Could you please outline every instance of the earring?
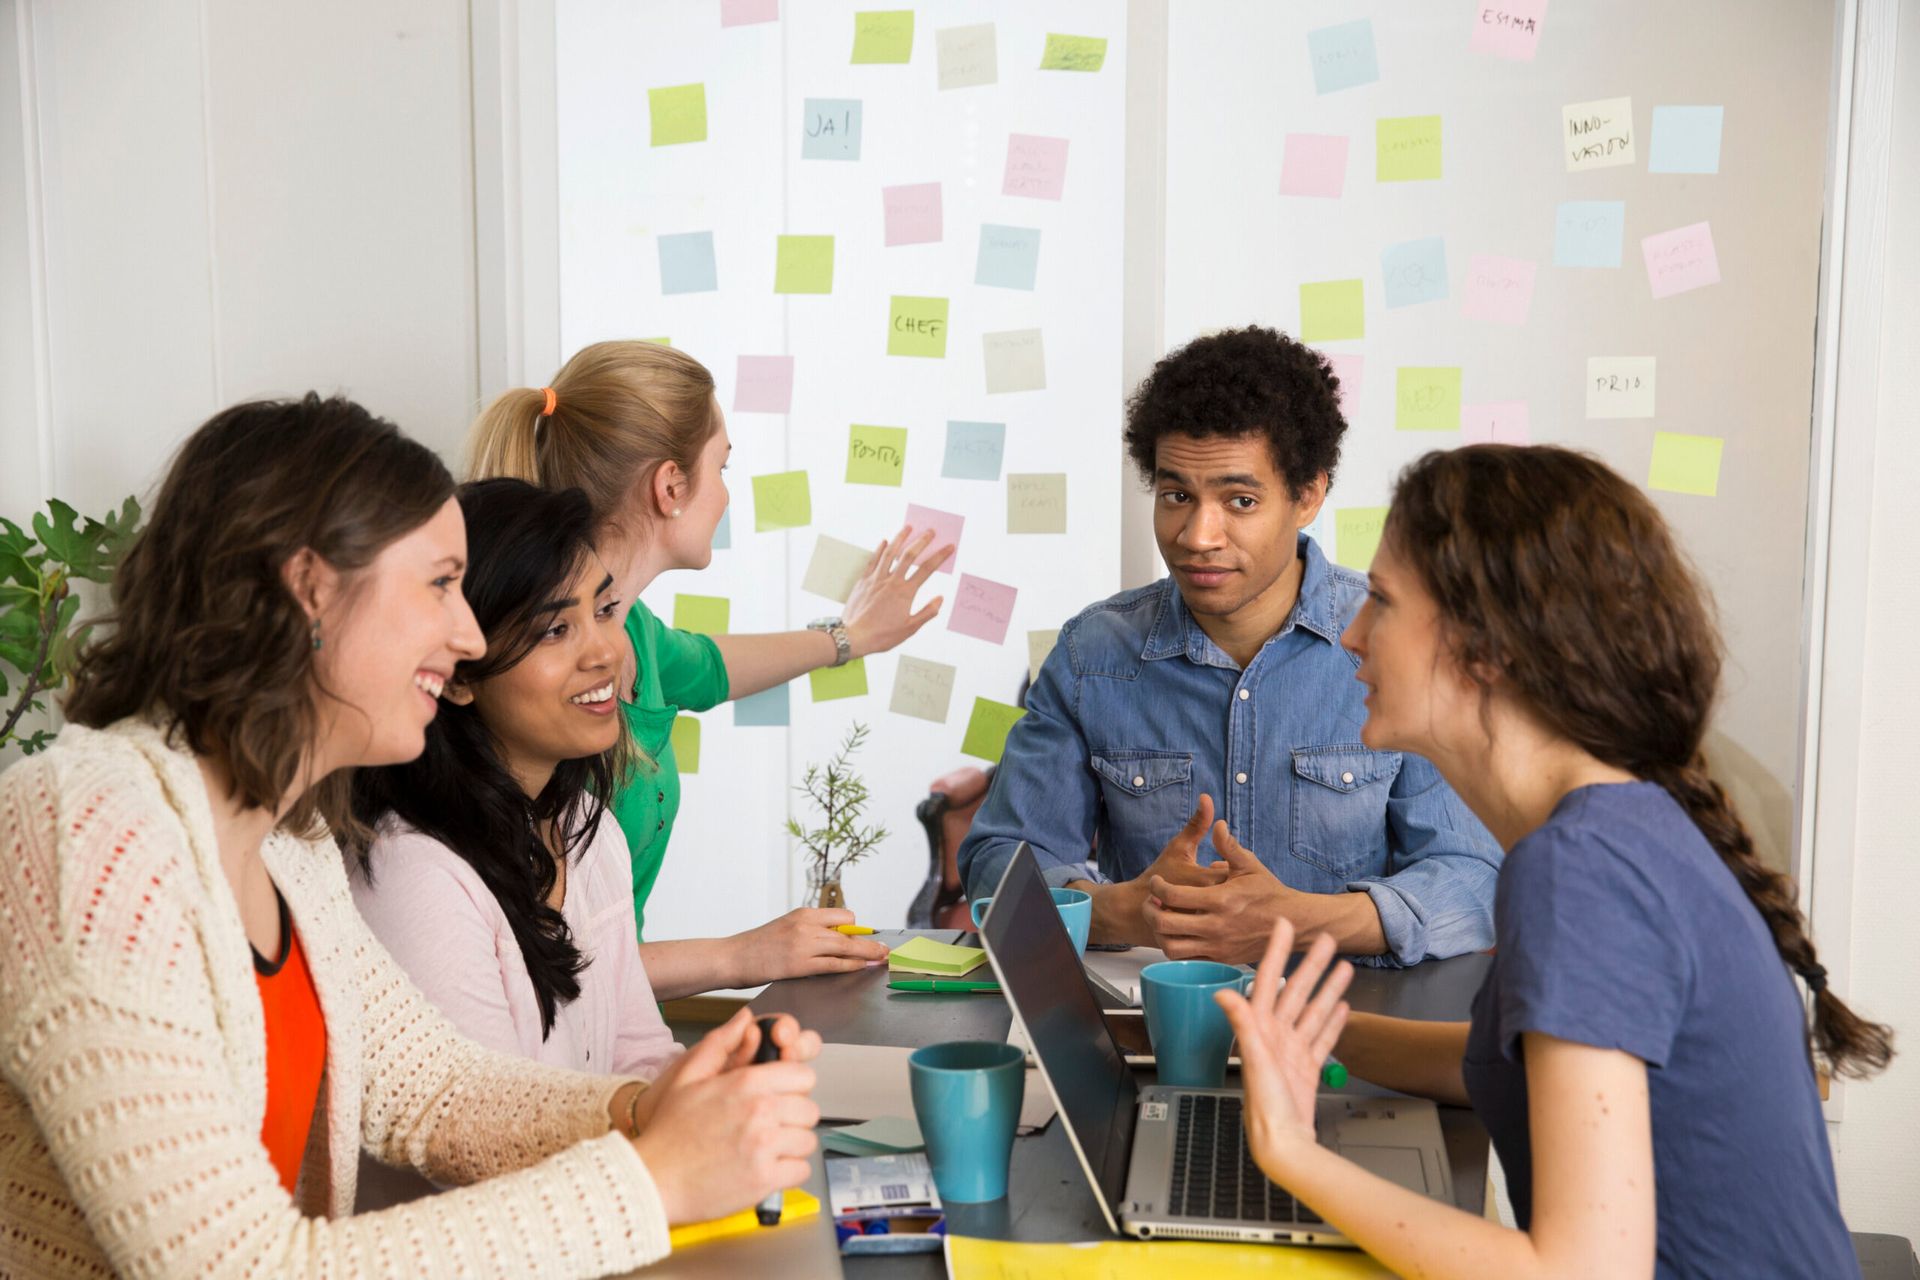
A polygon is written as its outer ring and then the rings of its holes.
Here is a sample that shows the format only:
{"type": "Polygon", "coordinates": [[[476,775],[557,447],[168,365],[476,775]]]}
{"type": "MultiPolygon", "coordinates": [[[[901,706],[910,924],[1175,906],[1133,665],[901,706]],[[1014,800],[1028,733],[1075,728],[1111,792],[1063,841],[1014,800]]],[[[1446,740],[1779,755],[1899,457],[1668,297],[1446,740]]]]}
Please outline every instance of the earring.
{"type": "Polygon", "coordinates": [[[670,513],[672,518],[679,518],[682,514],[682,509],[676,508],[670,513]]]}
{"type": "Polygon", "coordinates": [[[311,645],[312,650],[317,651],[321,650],[323,646],[320,623],[315,619],[310,629],[311,645]]]}

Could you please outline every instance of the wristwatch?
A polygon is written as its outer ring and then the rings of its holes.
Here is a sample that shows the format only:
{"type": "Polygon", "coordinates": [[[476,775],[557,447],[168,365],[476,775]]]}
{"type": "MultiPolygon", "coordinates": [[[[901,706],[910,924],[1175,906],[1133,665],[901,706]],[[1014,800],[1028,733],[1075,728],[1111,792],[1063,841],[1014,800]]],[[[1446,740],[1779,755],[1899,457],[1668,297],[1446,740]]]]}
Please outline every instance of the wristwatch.
{"type": "Polygon", "coordinates": [[[823,617],[807,623],[807,629],[821,631],[830,635],[836,645],[837,655],[833,667],[843,666],[852,659],[851,643],[843,620],[839,617],[823,617]]]}

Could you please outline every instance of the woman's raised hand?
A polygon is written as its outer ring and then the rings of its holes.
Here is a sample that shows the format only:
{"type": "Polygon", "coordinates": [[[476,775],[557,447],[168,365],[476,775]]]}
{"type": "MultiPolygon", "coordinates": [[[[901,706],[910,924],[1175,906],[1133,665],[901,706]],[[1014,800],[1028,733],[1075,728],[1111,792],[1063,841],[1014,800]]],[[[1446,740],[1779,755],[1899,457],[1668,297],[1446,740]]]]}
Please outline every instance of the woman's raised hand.
{"type": "Polygon", "coordinates": [[[927,554],[935,532],[927,529],[909,543],[913,530],[906,525],[894,539],[881,542],[847,600],[843,617],[854,658],[890,650],[909,638],[937,614],[945,597],[936,597],[916,613],[913,609],[914,597],[933,572],[954,553],[951,543],[927,554]]]}

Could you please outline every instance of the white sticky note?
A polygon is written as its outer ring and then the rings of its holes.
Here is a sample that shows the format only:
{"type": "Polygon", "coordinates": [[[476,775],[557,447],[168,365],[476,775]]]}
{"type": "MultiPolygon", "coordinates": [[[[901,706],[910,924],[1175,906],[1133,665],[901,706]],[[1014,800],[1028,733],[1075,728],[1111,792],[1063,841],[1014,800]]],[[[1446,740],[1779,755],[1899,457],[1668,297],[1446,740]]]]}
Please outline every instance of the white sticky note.
{"type": "Polygon", "coordinates": [[[1566,171],[1571,172],[1633,164],[1636,158],[1631,98],[1623,97],[1567,105],[1563,107],[1563,146],[1566,158],[1566,171]]]}
{"type": "Polygon", "coordinates": [[[937,75],[938,90],[947,90],[997,84],[997,49],[994,23],[988,23],[939,29],[936,33],[937,75]]]}
{"type": "Polygon", "coordinates": [[[1056,646],[1061,632],[1057,629],[1027,631],[1029,664],[1029,680],[1037,680],[1040,669],[1049,655],[1056,646]]]}
{"type": "Polygon", "coordinates": [[[818,539],[802,584],[802,590],[843,603],[848,599],[853,588],[864,572],[872,556],[872,549],[862,547],[821,534],[818,539]]]}
{"type": "Polygon", "coordinates": [[[1590,357],[1587,363],[1586,416],[1591,419],[1625,419],[1652,418],[1655,413],[1655,357],[1590,357]]]}
{"type": "Polygon", "coordinates": [[[898,660],[889,711],[937,723],[946,723],[957,669],[950,665],[903,655],[898,660]]]}
{"type": "Polygon", "coordinates": [[[991,394],[1044,390],[1046,386],[1044,353],[1041,329],[988,332],[982,335],[986,391],[991,394]]]}

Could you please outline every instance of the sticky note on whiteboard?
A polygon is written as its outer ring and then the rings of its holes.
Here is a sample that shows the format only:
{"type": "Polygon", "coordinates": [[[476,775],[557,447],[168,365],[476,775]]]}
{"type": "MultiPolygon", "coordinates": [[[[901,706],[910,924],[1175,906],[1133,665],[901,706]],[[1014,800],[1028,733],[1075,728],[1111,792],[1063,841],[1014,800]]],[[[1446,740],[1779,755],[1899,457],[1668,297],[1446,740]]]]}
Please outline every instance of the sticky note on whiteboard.
{"type": "Polygon", "coordinates": [[[1332,353],[1321,351],[1321,355],[1327,360],[1339,385],[1337,392],[1341,414],[1350,423],[1357,408],[1363,384],[1365,358],[1361,355],[1332,353]]]}
{"type": "Polygon", "coordinates": [[[1473,51],[1515,60],[1532,60],[1536,54],[1548,0],[1483,0],[1473,8],[1473,26],[1470,47],[1473,51]]]}
{"type": "Polygon", "coordinates": [[[1390,309],[1447,299],[1448,288],[1444,238],[1429,237],[1390,245],[1381,254],[1386,307],[1390,309]]]}
{"type": "Polygon", "coordinates": [[[1538,265],[1528,260],[1490,255],[1473,255],[1468,264],[1462,315],[1467,319],[1510,325],[1522,325],[1527,321],[1538,265]]]}
{"type": "Polygon", "coordinates": [[[902,483],[907,436],[906,428],[853,424],[850,428],[848,457],[845,481],[851,483],[899,487],[902,483]]]}
{"type": "Polygon", "coordinates": [[[1050,33],[1046,37],[1040,66],[1041,70],[1097,72],[1102,69],[1107,49],[1107,38],[1050,33]]]}
{"type": "Polygon", "coordinates": [[[1719,172],[1724,110],[1721,106],[1668,106],[1654,107],[1648,162],[1648,173],[1714,174],[1719,172]]]}
{"type": "Polygon", "coordinates": [[[1356,279],[1302,283],[1299,287],[1300,334],[1302,341],[1313,342],[1358,339],[1365,337],[1363,281],[1356,279]]]}
{"type": "Polygon", "coordinates": [[[717,290],[717,273],[713,236],[709,231],[675,234],[664,234],[658,237],[658,253],[662,293],[668,295],[717,290]]]}
{"type": "Polygon", "coordinates": [[[1029,680],[1037,680],[1040,668],[1057,644],[1061,629],[1028,630],[1029,680]]]}
{"type": "Polygon", "coordinates": [[[1012,133],[1009,137],[1007,160],[1003,180],[1003,195],[1059,201],[1063,196],[1068,147],[1068,139],[1012,133]]]}
{"type": "Polygon", "coordinates": [[[825,535],[819,535],[801,585],[803,590],[842,603],[846,602],[872,557],[872,550],[825,535]]]}
{"type": "Polygon", "coordinates": [[[789,684],[781,683],[761,692],[732,700],[736,727],[787,727],[790,723],[789,684]]]}
{"type": "Polygon", "coordinates": [[[1005,447],[1005,424],[949,420],[941,475],[945,478],[992,481],[1000,479],[1005,447]]]}
{"type": "Polygon", "coordinates": [[[737,358],[733,411],[784,414],[790,411],[794,374],[794,357],[783,355],[758,356],[742,355],[737,358]]]}
{"type": "Polygon", "coordinates": [[[1325,198],[1338,198],[1343,194],[1350,139],[1344,135],[1289,133],[1285,139],[1279,192],[1283,195],[1325,198]]]}
{"type": "Polygon", "coordinates": [[[991,22],[941,29],[936,32],[937,84],[941,91],[997,84],[997,53],[995,27],[991,22]]]}
{"type": "Polygon", "coordinates": [[[814,703],[866,695],[869,691],[864,658],[855,658],[843,666],[816,668],[809,673],[810,690],[814,703]]]}
{"type": "Polygon", "coordinates": [[[946,352],[949,302],[948,298],[893,295],[890,302],[887,350],[888,355],[934,358],[945,358],[946,352]]]}
{"type": "Polygon", "coordinates": [[[940,242],[943,236],[942,184],[935,182],[884,187],[882,191],[886,246],[940,242]]]}
{"type": "Polygon", "coordinates": [[[674,598],[673,625],[676,629],[712,636],[726,634],[729,626],[730,602],[727,598],[700,595],[676,594],[674,598]]]}
{"type": "Polygon", "coordinates": [[[1335,559],[1338,564],[1366,573],[1376,552],[1383,533],[1388,507],[1339,508],[1335,513],[1335,559]]]}
{"type": "Polygon", "coordinates": [[[649,89],[650,143],[654,147],[704,141],[708,137],[704,83],[649,89]]]}
{"type": "Polygon", "coordinates": [[[850,62],[854,64],[899,64],[910,62],[914,27],[914,10],[859,11],[854,14],[855,36],[850,62]]]}
{"type": "Polygon", "coordinates": [[[1007,475],[1007,533],[1012,534],[1064,534],[1067,530],[1067,477],[1065,473],[1041,473],[1013,474],[1007,475]]]}
{"type": "Polygon", "coordinates": [[[982,335],[986,393],[993,394],[1043,390],[1046,386],[1043,340],[1041,329],[988,332],[982,335]]]}
{"type": "Polygon", "coordinates": [[[923,531],[932,530],[935,536],[926,546],[924,554],[936,554],[943,547],[952,546],[955,550],[935,571],[951,573],[958,558],[966,517],[955,513],[941,511],[915,504],[908,504],[903,523],[913,530],[907,541],[910,547],[923,531]]]}
{"type": "Polygon", "coordinates": [[[988,224],[982,224],[974,279],[977,285],[1032,291],[1035,287],[1041,238],[1041,229],[988,224]]]}
{"type": "Polygon", "coordinates": [[[1006,739],[1012,727],[1025,713],[1023,709],[1012,705],[976,697],[961,747],[962,753],[997,764],[1003,755],[1006,739]]]}
{"type": "Polygon", "coordinates": [[[772,22],[777,20],[779,15],[779,0],[720,0],[721,27],[728,27],[772,22]]]}
{"type": "Polygon", "coordinates": [[[1591,419],[1622,419],[1651,418],[1655,415],[1656,358],[1650,357],[1590,357],[1587,362],[1586,416],[1591,419]]]}
{"type": "Polygon", "coordinates": [[[949,612],[949,630],[998,645],[1003,643],[1010,623],[1017,596],[1017,589],[1010,585],[995,582],[968,574],[961,574],[949,612]]]}
{"type": "Polygon", "coordinates": [[[1466,405],[1461,407],[1461,427],[1463,443],[1492,443],[1520,445],[1530,444],[1529,406],[1526,401],[1506,401],[1466,405]]]}
{"type": "Polygon", "coordinates": [[[814,235],[779,235],[777,239],[775,293],[823,294],[832,292],[834,260],[834,237],[814,235]]]}
{"type": "Polygon", "coordinates": [[[1651,489],[1710,497],[1716,496],[1724,442],[1721,438],[1656,431],[1648,484],[1651,489]]]}
{"type": "Polygon", "coordinates": [[[1701,222],[1643,238],[1643,255],[1652,296],[1657,299],[1719,283],[1720,276],[1710,223],[1701,222]]]}
{"type": "Polygon", "coordinates": [[[1376,120],[1376,181],[1383,182],[1438,180],[1442,177],[1442,117],[1437,115],[1382,119],[1376,120]]]}
{"type": "Polygon", "coordinates": [[[1633,164],[1636,156],[1631,97],[1625,97],[1572,104],[1563,107],[1563,141],[1567,173],[1633,164]]]}
{"type": "Polygon", "coordinates": [[[1378,81],[1379,75],[1374,35],[1370,20],[1360,20],[1314,29],[1307,33],[1308,54],[1317,94],[1322,95],[1378,81]]]}
{"type": "Polygon", "coordinates": [[[691,715],[678,715],[675,719],[670,730],[670,744],[678,771],[683,774],[697,774],[699,767],[701,740],[701,722],[691,715]]]}
{"type": "Polygon", "coordinates": [[[752,480],[755,508],[755,526],[757,533],[811,524],[810,491],[807,471],[793,471],[755,476],[752,480]]]}
{"type": "Polygon", "coordinates": [[[904,655],[898,659],[889,711],[937,723],[946,723],[957,668],[950,665],[904,655]]]}
{"type": "Polygon", "coordinates": [[[1586,268],[1617,268],[1621,265],[1624,234],[1625,206],[1624,201],[1579,201],[1561,203],[1556,210],[1554,265],[1563,267],[1586,268]]]}
{"type": "Polygon", "coordinates": [[[1396,374],[1396,408],[1395,425],[1397,430],[1456,430],[1460,428],[1461,386],[1462,372],[1459,367],[1409,367],[1399,367],[1396,374]]]}
{"type": "Polygon", "coordinates": [[[862,100],[808,98],[803,101],[801,158],[812,160],[837,160],[856,161],[860,159],[863,118],[862,100]]]}

